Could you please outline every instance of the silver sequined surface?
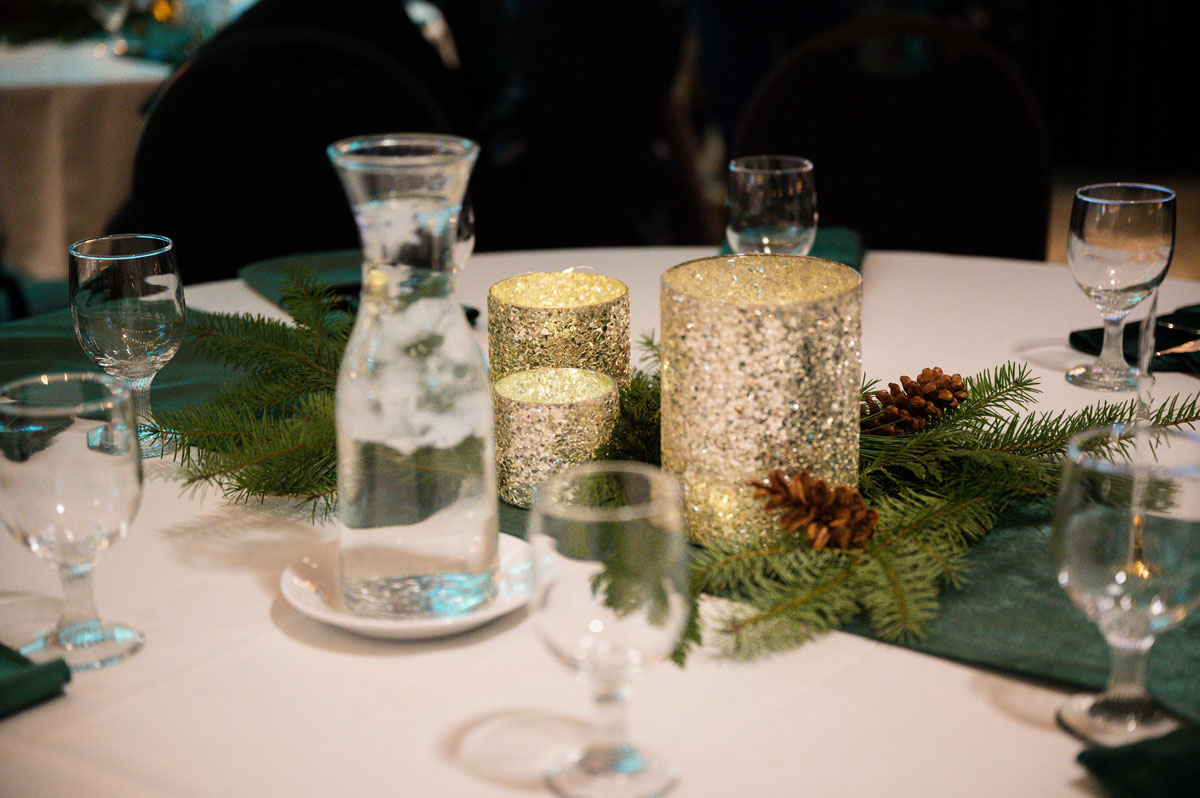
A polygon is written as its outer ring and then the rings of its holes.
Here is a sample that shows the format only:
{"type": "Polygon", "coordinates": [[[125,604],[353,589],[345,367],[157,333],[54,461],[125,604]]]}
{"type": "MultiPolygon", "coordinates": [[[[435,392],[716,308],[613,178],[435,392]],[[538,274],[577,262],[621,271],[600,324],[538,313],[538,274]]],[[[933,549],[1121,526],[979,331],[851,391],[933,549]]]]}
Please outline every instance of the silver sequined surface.
{"type": "Polygon", "coordinates": [[[489,359],[493,381],[513,372],[542,367],[578,368],[599,371],[622,383],[628,380],[630,369],[629,295],[627,286],[614,278],[586,272],[541,272],[520,275],[492,284],[488,296],[488,323],[489,359]]]}
{"type": "Polygon", "coordinates": [[[803,469],[834,484],[856,484],[859,435],[858,399],[861,382],[861,277],[847,266],[822,259],[781,255],[745,255],[708,258],[681,264],[664,273],[661,284],[662,468],[678,476],[683,488],[689,536],[693,541],[762,539],[777,529],[748,484],[775,469],[803,469]]]}
{"type": "Polygon", "coordinates": [[[595,371],[575,369],[543,368],[512,373],[493,383],[498,493],[503,500],[521,507],[531,507],[536,491],[544,481],[566,467],[595,459],[602,448],[609,443],[618,417],[619,405],[616,382],[609,376],[595,371]]]}

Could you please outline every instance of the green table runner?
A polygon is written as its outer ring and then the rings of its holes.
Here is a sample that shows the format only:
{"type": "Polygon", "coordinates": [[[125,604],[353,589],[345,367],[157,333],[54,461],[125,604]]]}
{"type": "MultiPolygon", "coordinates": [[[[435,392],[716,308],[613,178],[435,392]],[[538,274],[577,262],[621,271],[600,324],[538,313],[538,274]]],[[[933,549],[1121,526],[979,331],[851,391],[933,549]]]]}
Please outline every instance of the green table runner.
{"type": "MultiPolygon", "coordinates": [[[[1051,565],[1049,518],[1044,512],[1012,513],[970,551],[965,585],[948,589],[940,596],[941,608],[924,640],[895,644],[944,658],[1084,690],[1097,690],[1105,687],[1108,671],[1107,648],[1098,630],[1072,603],[1057,583],[1051,565]]],[[[1200,623],[1191,622],[1166,633],[1155,644],[1148,659],[1149,690],[1177,715],[1200,723],[1200,680],[1194,675],[1200,663],[1200,623]]],[[[528,511],[500,502],[500,530],[524,538],[528,511]]],[[[860,618],[843,630],[879,640],[866,621],[860,618]]]]}
{"type": "MultiPolygon", "coordinates": [[[[842,263],[860,272],[866,252],[862,235],[856,231],[845,227],[819,227],[809,256],[842,263]]],[[[731,254],[732,250],[727,241],[723,241],[719,248],[719,254],[731,254]]]]}
{"type": "MultiPolygon", "coordinates": [[[[361,286],[361,250],[353,249],[276,257],[250,264],[239,270],[239,277],[254,290],[277,306],[281,304],[282,291],[290,272],[297,267],[306,267],[311,269],[343,296],[351,307],[356,306],[361,286]]],[[[862,236],[854,230],[842,227],[819,228],[811,256],[841,262],[859,271],[865,254],[862,236]]],[[[726,255],[730,252],[728,244],[723,242],[720,251],[726,255]]]]}
{"type": "MultiPolygon", "coordinates": [[[[70,310],[64,309],[0,325],[0,383],[31,375],[59,371],[100,371],[99,367],[85,355],[76,337],[70,310]]],[[[203,401],[234,373],[229,369],[198,358],[186,338],[176,355],[156,376],[152,385],[152,403],[170,405],[203,401]]],[[[193,325],[202,314],[189,311],[188,326],[193,325]]]]}

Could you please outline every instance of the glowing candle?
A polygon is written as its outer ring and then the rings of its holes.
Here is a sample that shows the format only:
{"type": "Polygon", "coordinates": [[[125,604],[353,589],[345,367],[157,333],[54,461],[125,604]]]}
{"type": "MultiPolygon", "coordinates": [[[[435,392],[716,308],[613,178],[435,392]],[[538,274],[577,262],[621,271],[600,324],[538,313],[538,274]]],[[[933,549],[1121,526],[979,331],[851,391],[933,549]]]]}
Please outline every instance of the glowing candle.
{"type": "Polygon", "coordinates": [[[663,275],[661,285],[662,468],[678,476],[683,488],[689,536],[696,542],[752,538],[770,534],[779,527],[768,518],[747,483],[773,471],[802,469],[833,484],[857,484],[859,396],[861,385],[861,275],[841,264],[819,259],[784,255],[744,255],[701,259],[676,266],[663,275]]]}
{"type": "Polygon", "coordinates": [[[488,323],[489,357],[493,381],[511,373],[541,367],[587,369],[607,374],[620,384],[628,380],[630,365],[629,294],[626,284],[613,278],[593,273],[569,271],[518,275],[492,285],[488,295],[488,323]]]}
{"type": "Polygon", "coordinates": [[[600,372],[570,368],[542,368],[511,373],[493,383],[498,494],[503,500],[521,507],[531,507],[536,490],[544,481],[566,467],[599,458],[610,441],[619,413],[617,386],[613,378],[600,372]]]}

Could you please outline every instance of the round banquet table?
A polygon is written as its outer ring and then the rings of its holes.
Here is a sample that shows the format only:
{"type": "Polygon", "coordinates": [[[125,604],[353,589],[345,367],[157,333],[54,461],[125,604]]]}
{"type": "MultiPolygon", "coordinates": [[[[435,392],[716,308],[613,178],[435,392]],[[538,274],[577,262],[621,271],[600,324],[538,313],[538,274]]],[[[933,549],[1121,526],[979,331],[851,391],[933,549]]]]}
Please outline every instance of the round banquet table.
{"type": "MultiPolygon", "coordinates": [[[[455,637],[423,642],[376,641],[323,625],[294,610],[280,593],[280,573],[290,562],[333,545],[328,531],[269,507],[231,504],[213,490],[183,490],[166,461],[147,461],[146,498],[129,534],[102,557],[95,578],[101,615],[133,624],[146,633],[146,648],[119,666],[74,676],[63,695],[0,721],[0,794],[18,796],[398,795],[479,797],[543,794],[538,765],[550,747],[578,734],[591,715],[587,693],[540,645],[523,610],[455,637]]],[[[841,796],[1086,796],[1104,793],[1075,758],[1083,745],[1057,727],[1053,717],[1064,691],[839,632],[754,663],[736,663],[709,652],[694,653],[684,669],[664,663],[644,677],[632,702],[633,735],[668,756],[682,771],[678,796],[836,795],[841,796]]],[[[872,252],[864,264],[863,352],[865,374],[890,382],[931,365],[967,375],[1013,360],[1027,361],[1042,382],[1044,410],[1073,409],[1106,397],[1069,386],[1061,372],[1086,357],[1066,347],[1069,330],[1098,325],[1098,317],[1065,268],[1048,264],[914,253],[872,252]]],[[[482,254],[472,257],[460,281],[460,299],[483,310],[489,284],[520,272],[589,266],[630,285],[633,336],[658,328],[658,275],[674,264],[711,253],[707,248],[649,248],[482,254]]],[[[0,641],[17,647],[33,617],[53,618],[59,593],[54,573],[6,535],[0,538],[0,641]]],[[[279,314],[277,308],[236,280],[188,287],[190,308],[279,314]]],[[[1169,279],[1161,289],[1160,311],[1200,301],[1200,283],[1169,279]]],[[[1156,394],[1195,391],[1195,378],[1160,373],[1156,394]]]]}
{"type": "Polygon", "coordinates": [[[126,198],[145,105],[172,69],[168,64],[99,52],[96,41],[84,40],[74,42],[42,41],[14,46],[0,43],[0,188],[0,257],[30,278],[46,281],[67,279],[66,249],[73,241],[102,233],[106,223],[126,198]]]}

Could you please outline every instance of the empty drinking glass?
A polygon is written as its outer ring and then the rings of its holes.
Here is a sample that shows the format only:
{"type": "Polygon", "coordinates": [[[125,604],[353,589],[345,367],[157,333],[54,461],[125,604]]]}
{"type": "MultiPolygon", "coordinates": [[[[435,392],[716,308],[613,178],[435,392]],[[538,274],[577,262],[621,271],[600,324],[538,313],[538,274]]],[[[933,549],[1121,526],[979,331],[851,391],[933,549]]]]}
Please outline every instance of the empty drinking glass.
{"type": "Polygon", "coordinates": [[[38,662],[62,657],[74,671],[98,668],[119,662],[142,647],[143,635],[125,626],[99,621],[93,600],[92,571],[103,551],[123,535],[139,507],[142,491],[142,475],[131,392],[123,381],[98,373],[59,373],[26,378],[0,386],[0,524],[32,551],[57,569],[65,596],[58,627],[21,648],[21,653],[38,662]]]}
{"type": "Polygon", "coordinates": [[[1058,581],[1073,601],[1101,631],[1110,649],[1110,680],[1104,693],[1073,696],[1059,711],[1060,722],[1083,739],[1105,745],[1118,745],[1166,733],[1178,725],[1145,690],[1146,655],[1159,635],[1179,623],[1200,603],[1200,436],[1191,431],[1156,429],[1138,430],[1118,425],[1081,433],[1070,441],[1053,522],[1053,556],[1058,581]]]}
{"type": "Polygon", "coordinates": [[[765,253],[807,255],[813,247],[818,224],[817,201],[812,162],[803,158],[784,155],[754,155],[737,158],[730,162],[727,190],[728,219],[726,233],[728,245],[734,253],[765,253]]]}
{"type": "MultiPolygon", "coordinates": [[[[138,419],[150,419],[149,390],[154,376],[176,354],[183,336],[186,311],[182,283],[170,239],[156,234],[111,235],[79,241],[69,247],[69,290],[76,334],[85,352],[105,371],[130,382],[138,419]]],[[[163,454],[162,438],[153,434],[149,425],[141,427],[143,458],[163,454]]]]}
{"type": "Polygon", "coordinates": [[[668,656],[676,644],[687,616],[688,548],[684,533],[680,493],[673,476],[640,463],[595,462],[567,469],[547,482],[538,493],[529,523],[535,588],[531,602],[532,620],[545,646],[593,692],[597,719],[591,739],[583,748],[563,751],[551,765],[546,778],[552,790],[563,796],[655,796],[664,794],[676,783],[675,769],[629,740],[625,705],[633,681],[647,669],[668,656]]]}
{"type": "Polygon", "coordinates": [[[1076,367],[1067,372],[1066,379],[1074,385],[1101,391],[1136,391],[1141,372],[1126,361],[1123,348],[1126,317],[1135,306],[1152,296],[1166,275],[1174,249],[1176,211],[1175,192],[1163,187],[1141,184],[1107,183],[1079,187],[1074,196],[1068,243],[1068,260],[1074,280],[1102,313],[1104,329],[1102,352],[1093,363],[1076,367]]]}

